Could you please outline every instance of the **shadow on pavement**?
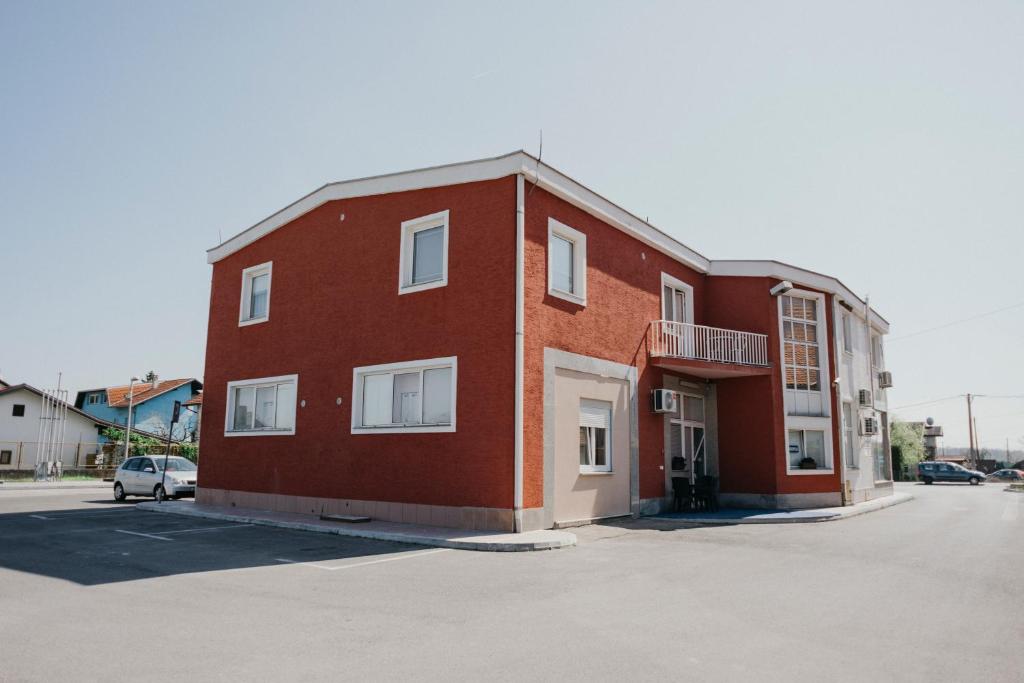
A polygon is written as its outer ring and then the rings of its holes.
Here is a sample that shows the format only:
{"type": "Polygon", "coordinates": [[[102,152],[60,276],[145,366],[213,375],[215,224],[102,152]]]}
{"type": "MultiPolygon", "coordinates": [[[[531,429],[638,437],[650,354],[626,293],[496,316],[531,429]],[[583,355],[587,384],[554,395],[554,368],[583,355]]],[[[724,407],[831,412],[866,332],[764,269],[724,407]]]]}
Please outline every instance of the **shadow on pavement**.
{"type": "Polygon", "coordinates": [[[423,548],[406,544],[328,535],[210,520],[156,514],[134,509],[134,501],[116,504],[104,499],[101,506],[90,507],[87,500],[72,508],[0,514],[0,568],[46,576],[88,586],[183,574],[363,558],[371,558],[423,548]]]}

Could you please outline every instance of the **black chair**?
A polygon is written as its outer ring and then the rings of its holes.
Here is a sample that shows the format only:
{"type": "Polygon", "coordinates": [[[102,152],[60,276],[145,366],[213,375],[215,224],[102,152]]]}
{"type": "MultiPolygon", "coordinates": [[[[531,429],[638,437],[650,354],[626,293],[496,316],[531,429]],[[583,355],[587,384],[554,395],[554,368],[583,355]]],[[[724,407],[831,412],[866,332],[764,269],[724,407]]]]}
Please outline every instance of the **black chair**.
{"type": "Polygon", "coordinates": [[[697,478],[693,494],[694,505],[699,509],[711,511],[718,511],[717,490],[717,480],[714,476],[700,475],[697,478]]]}
{"type": "Polygon", "coordinates": [[[693,491],[688,477],[672,477],[673,499],[674,512],[680,512],[686,509],[690,509],[693,504],[693,491]]]}

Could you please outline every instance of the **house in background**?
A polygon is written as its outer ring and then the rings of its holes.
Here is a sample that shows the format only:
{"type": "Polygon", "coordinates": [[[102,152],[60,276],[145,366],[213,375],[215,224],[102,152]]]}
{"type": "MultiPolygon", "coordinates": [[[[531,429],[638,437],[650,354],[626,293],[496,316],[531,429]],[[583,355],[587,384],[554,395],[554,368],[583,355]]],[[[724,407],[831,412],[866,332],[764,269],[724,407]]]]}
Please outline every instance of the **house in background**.
{"type": "Polygon", "coordinates": [[[841,505],[892,494],[885,398],[891,381],[882,352],[888,323],[837,278],[772,260],[718,261],[709,259],[523,151],[506,156],[326,185],[207,252],[213,267],[206,363],[204,456],[199,501],[302,512],[349,512],[395,521],[514,531],[566,526],[616,516],[657,513],[673,505],[673,482],[714,482],[725,505],[789,508],[841,505]]]}
{"type": "MultiPolygon", "coordinates": [[[[163,380],[156,378],[151,382],[136,383],[131,387],[132,395],[129,402],[129,385],[124,385],[80,391],[76,394],[75,407],[90,415],[97,417],[124,428],[126,424],[130,403],[132,412],[132,428],[166,437],[175,401],[179,401],[184,405],[197,396],[203,387],[202,382],[194,378],[163,380]]],[[[197,438],[198,420],[197,410],[182,410],[172,436],[176,440],[193,441],[197,438]]]]}
{"type": "MultiPolygon", "coordinates": [[[[28,384],[8,385],[0,388],[0,470],[28,470],[34,467],[39,450],[40,420],[43,411],[44,395],[42,391],[28,384]]],[[[100,419],[63,402],[57,404],[66,407],[66,423],[62,431],[63,447],[60,451],[60,459],[64,468],[83,467],[88,463],[88,457],[99,453],[102,445],[106,440],[100,433],[105,429],[116,425],[108,421],[100,419]]]]}

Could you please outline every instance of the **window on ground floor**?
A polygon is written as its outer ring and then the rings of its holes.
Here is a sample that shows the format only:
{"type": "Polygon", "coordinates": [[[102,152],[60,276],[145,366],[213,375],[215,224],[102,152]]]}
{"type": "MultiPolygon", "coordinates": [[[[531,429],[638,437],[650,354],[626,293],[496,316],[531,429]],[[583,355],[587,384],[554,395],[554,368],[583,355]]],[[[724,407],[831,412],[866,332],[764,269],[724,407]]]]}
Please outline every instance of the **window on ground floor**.
{"type": "Polygon", "coordinates": [[[852,403],[848,402],[844,402],[842,407],[843,417],[843,426],[842,424],[844,438],[843,443],[846,463],[848,467],[855,469],[859,468],[859,454],[856,447],[856,443],[855,428],[856,430],[855,413],[852,403]]]}
{"type": "Polygon", "coordinates": [[[582,398],[580,406],[579,432],[580,436],[580,471],[586,473],[611,471],[611,452],[610,429],[612,408],[611,403],[582,398]]]}
{"type": "Polygon", "coordinates": [[[352,433],[393,432],[455,432],[457,358],[451,357],[418,361],[354,368],[352,433]]]}
{"type": "Polygon", "coordinates": [[[11,464],[12,460],[12,450],[4,450],[0,452],[0,465],[7,465],[11,464]]]}
{"type": "Polygon", "coordinates": [[[227,397],[228,401],[225,432],[228,436],[251,435],[290,435],[295,433],[295,421],[297,386],[297,375],[234,381],[228,383],[227,397]]]}
{"type": "Polygon", "coordinates": [[[812,469],[829,469],[829,464],[826,459],[825,438],[825,432],[820,430],[810,430],[790,429],[788,435],[789,468],[793,470],[812,469]],[[812,460],[814,467],[809,466],[812,460]]]}

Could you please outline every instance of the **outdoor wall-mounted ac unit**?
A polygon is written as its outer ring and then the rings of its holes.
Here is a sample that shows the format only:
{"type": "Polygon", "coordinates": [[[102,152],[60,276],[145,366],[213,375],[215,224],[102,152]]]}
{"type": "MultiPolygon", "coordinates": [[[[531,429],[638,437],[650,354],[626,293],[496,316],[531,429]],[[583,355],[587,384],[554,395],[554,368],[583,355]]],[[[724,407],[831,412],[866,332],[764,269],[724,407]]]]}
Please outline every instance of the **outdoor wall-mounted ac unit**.
{"type": "Polygon", "coordinates": [[[892,374],[888,371],[881,371],[878,375],[879,388],[885,389],[886,388],[891,388],[893,385],[892,374]]]}
{"type": "Polygon", "coordinates": [[[873,417],[868,417],[863,419],[863,435],[875,435],[879,433],[879,426],[877,418],[873,417]]]}
{"type": "Polygon", "coordinates": [[[678,394],[674,391],[666,389],[655,389],[652,393],[652,408],[655,413],[674,413],[678,411],[678,394]]]}
{"type": "Polygon", "coordinates": [[[860,389],[858,395],[859,399],[859,405],[863,407],[868,407],[872,405],[872,397],[870,389],[860,389]]]}

